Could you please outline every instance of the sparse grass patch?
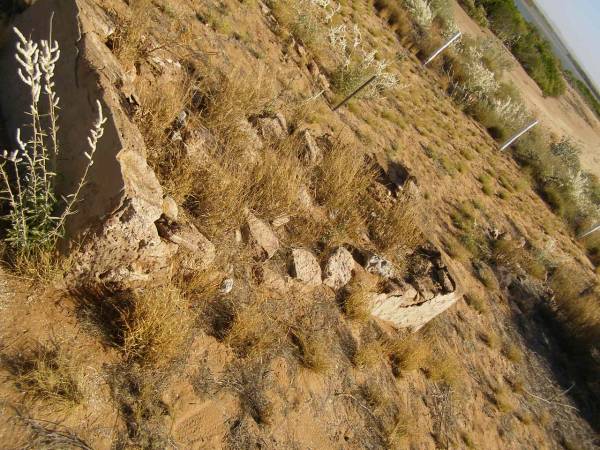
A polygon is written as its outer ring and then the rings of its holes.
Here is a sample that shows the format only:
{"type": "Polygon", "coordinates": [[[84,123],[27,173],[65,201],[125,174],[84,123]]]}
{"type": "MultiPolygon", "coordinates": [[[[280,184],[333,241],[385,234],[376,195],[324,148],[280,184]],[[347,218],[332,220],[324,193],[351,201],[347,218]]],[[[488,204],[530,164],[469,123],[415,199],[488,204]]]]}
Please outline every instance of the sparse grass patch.
{"type": "Polygon", "coordinates": [[[374,340],[360,345],[352,360],[353,364],[360,369],[364,369],[373,367],[381,360],[385,350],[381,342],[377,340],[374,340]]]}

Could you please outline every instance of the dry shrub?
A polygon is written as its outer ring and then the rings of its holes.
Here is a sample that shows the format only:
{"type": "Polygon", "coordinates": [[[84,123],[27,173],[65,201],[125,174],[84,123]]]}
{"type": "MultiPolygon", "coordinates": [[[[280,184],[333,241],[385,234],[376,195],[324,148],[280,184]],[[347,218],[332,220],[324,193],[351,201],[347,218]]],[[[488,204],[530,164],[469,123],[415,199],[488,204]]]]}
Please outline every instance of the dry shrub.
{"type": "Polygon", "coordinates": [[[67,351],[64,347],[55,342],[44,344],[35,342],[32,347],[13,357],[3,356],[2,360],[3,364],[13,377],[15,385],[21,390],[34,399],[54,402],[63,406],[71,407],[81,402],[83,398],[79,383],[80,373],[80,367],[78,363],[67,351]]]}
{"type": "Polygon", "coordinates": [[[205,127],[210,136],[205,143],[205,152],[195,177],[203,182],[197,184],[186,204],[198,220],[197,224],[201,230],[211,237],[219,238],[239,227],[243,223],[245,209],[250,209],[262,218],[269,219],[284,215],[302,214],[302,208],[298,206],[298,194],[307,179],[303,166],[298,159],[299,138],[292,136],[276,141],[263,140],[261,144],[248,119],[267,113],[270,107],[272,89],[263,81],[260,73],[255,80],[240,73],[235,73],[230,77],[219,78],[220,82],[202,86],[202,95],[198,94],[201,126],[205,127]]]}
{"type": "Polygon", "coordinates": [[[431,350],[423,369],[428,378],[432,381],[444,383],[449,386],[458,386],[463,375],[463,371],[455,354],[444,348],[438,343],[433,350],[431,350]]]}
{"type": "Polygon", "coordinates": [[[322,373],[327,372],[331,366],[331,355],[329,351],[330,344],[323,333],[310,333],[297,327],[293,327],[290,334],[291,341],[296,350],[297,357],[303,366],[318,373],[322,373]]]}
{"type": "Polygon", "coordinates": [[[153,6],[151,0],[131,0],[128,15],[117,28],[117,30],[112,40],[112,45],[113,51],[120,61],[129,66],[133,65],[136,61],[140,60],[147,50],[148,34],[152,23],[151,10],[153,6]]]}
{"type": "Polygon", "coordinates": [[[514,343],[505,342],[502,351],[503,355],[510,361],[516,364],[520,364],[523,360],[523,353],[518,345],[514,343]]]}
{"type": "Polygon", "coordinates": [[[559,315],[571,338],[586,347],[582,350],[597,348],[600,341],[600,288],[591,281],[581,270],[574,266],[561,265],[553,274],[550,281],[551,286],[554,292],[559,315]]]}
{"type": "Polygon", "coordinates": [[[149,163],[157,175],[161,184],[169,195],[181,204],[189,194],[197,180],[194,175],[195,166],[186,155],[182,142],[172,139],[172,134],[178,126],[177,121],[179,115],[185,111],[191,100],[192,83],[190,78],[182,68],[178,73],[169,77],[162,76],[150,83],[143,80],[136,86],[140,100],[140,106],[135,115],[135,120],[144,138],[148,153],[147,157],[149,163]]]}
{"type": "Polygon", "coordinates": [[[167,286],[150,289],[136,294],[126,300],[124,306],[114,305],[119,313],[119,325],[122,335],[122,347],[127,358],[136,361],[144,365],[160,365],[168,362],[180,355],[182,348],[188,337],[191,325],[191,318],[188,311],[187,303],[178,290],[172,287],[167,286]]]}
{"type": "Polygon", "coordinates": [[[389,341],[386,346],[392,365],[392,369],[395,376],[401,376],[403,372],[413,371],[422,368],[432,356],[431,353],[431,343],[427,336],[415,333],[389,341]]]}
{"type": "Polygon", "coordinates": [[[353,242],[359,239],[361,232],[365,231],[366,220],[363,205],[360,199],[367,199],[369,187],[376,181],[376,173],[373,167],[365,161],[365,156],[362,150],[338,141],[332,144],[330,148],[324,149],[324,155],[322,163],[316,168],[313,175],[312,186],[318,203],[327,209],[329,221],[329,236],[325,237],[332,243],[353,242]]]}

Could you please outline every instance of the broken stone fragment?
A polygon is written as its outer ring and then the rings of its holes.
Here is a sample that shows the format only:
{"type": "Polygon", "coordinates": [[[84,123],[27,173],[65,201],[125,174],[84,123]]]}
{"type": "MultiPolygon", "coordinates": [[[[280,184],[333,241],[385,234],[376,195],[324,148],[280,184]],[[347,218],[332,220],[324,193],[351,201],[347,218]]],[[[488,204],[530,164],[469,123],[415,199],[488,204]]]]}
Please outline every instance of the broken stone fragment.
{"type": "Polygon", "coordinates": [[[169,221],[176,222],[178,218],[178,206],[176,202],[173,198],[169,196],[165,196],[163,199],[162,208],[162,213],[169,221]]]}
{"type": "Polygon", "coordinates": [[[242,235],[245,241],[255,248],[261,258],[270,259],[276,252],[279,248],[279,241],[270,226],[249,212],[246,214],[246,223],[242,230],[242,235]]]}
{"type": "Polygon", "coordinates": [[[309,166],[318,165],[322,161],[323,157],[323,153],[321,149],[317,144],[317,143],[308,130],[304,130],[302,133],[303,147],[303,151],[301,157],[309,166]]]}
{"type": "Polygon", "coordinates": [[[214,261],[216,254],[215,246],[204,235],[203,236],[193,224],[182,225],[178,223],[170,223],[161,220],[156,223],[158,231],[161,237],[175,244],[191,253],[194,267],[198,269],[204,269],[210,265],[214,261]]]}
{"type": "Polygon", "coordinates": [[[376,274],[384,278],[390,278],[394,276],[394,269],[392,265],[389,261],[382,257],[373,253],[370,257],[368,257],[364,265],[365,270],[370,273],[376,274]]]}
{"type": "Polygon", "coordinates": [[[271,224],[274,229],[279,228],[282,226],[286,225],[290,221],[290,217],[286,215],[282,215],[272,220],[271,224]]]}
{"type": "Polygon", "coordinates": [[[311,285],[317,285],[321,284],[321,269],[317,260],[313,254],[309,251],[304,249],[293,249],[292,254],[291,275],[301,281],[311,285]]]}
{"type": "Polygon", "coordinates": [[[227,294],[231,292],[234,286],[234,280],[231,278],[227,278],[222,281],[222,282],[220,286],[219,291],[221,294],[227,294]]]}
{"type": "Polygon", "coordinates": [[[323,283],[335,290],[339,289],[347,284],[351,279],[354,266],[354,260],[351,253],[343,247],[339,247],[329,258],[325,267],[325,278],[323,283]]]}
{"type": "Polygon", "coordinates": [[[260,117],[255,120],[255,124],[261,136],[262,137],[267,140],[279,140],[284,138],[287,134],[287,123],[285,117],[281,113],[277,113],[274,117],[260,117]]]}

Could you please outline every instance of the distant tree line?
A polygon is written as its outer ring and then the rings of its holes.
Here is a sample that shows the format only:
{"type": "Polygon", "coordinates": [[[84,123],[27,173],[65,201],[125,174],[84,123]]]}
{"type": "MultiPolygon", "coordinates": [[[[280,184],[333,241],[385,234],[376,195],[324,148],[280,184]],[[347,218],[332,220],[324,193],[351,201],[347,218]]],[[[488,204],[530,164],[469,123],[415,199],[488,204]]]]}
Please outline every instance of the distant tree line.
{"type": "Polygon", "coordinates": [[[587,85],[582,81],[574,76],[572,72],[565,70],[565,74],[567,79],[572,86],[578,90],[586,102],[598,117],[600,118],[600,103],[597,98],[587,85]]]}
{"type": "Polygon", "coordinates": [[[553,52],[549,42],[542,37],[537,28],[525,20],[516,6],[513,0],[459,0],[469,14],[479,23],[483,25],[487,23],[492,31],[508,46],[527,72],[537,83],[546,96],[559,96],[565,92],[566,84],[562,74],[560,61],[553,52]]]}

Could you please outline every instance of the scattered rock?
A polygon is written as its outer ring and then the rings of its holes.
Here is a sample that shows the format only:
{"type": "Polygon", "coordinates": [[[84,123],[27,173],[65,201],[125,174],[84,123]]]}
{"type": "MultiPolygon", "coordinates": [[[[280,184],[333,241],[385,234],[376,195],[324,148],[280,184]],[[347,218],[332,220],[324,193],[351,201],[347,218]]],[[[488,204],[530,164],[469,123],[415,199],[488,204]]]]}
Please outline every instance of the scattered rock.
{"type": "Polygon", "coordinates": [[[203,236],[193,224],[186,224],[184,225],[179,223],[160,220],[155,224],[161,237],[175,244],[191,253],[197,269],[203,269],[209,266],[214,260],[216,256],[216,250],[214,245],[204,235],[203,236]]]}
{"type": "Polygon", "coordinates": [[[351,279],[354,266],[354,260],[351,253],[343,247],[339,247],[329,258],[325,267],[325,278],[323,282],[326,285],[336,290],[346,285],[351,279]]]}
{"type": "Polygon", "coordinates": [[[162,208],[162,213],[168,221],[176,222],[178,218],[178,206],[176,202],[173,198],[169,196],[165,196],[163,199],[162,208]]]}
{"type": "Polygon", "coordinates": [[[323,157],[323,153],[320,147],[319,147],[309,131],[310,130],[305,130],[302,132],[303,146],[303,151],[301,154],[301,158],[309,165],[318,165],[322,161],[323,157]]]}
{"type": "Polygon", "coordinates": [[[227,278],[222,281],[222,282],[220,286],[219,291],[221,294],[227,294],[231,292],[234,286],[234,280],[231,278],[227,278]]]}
{"type": "Polygon", "coordinates": [[[389,261],[382,257],[373,253],[366,261],[364,267],[368,272],[376,274],[384,278],[390,278],[394,276],[394,269],[392,265],[389,261]]]}
{"type": "Polygon", "coordinates": [[[279,140],[284,138],[287,134],[287,123],[285,117],[281,113],[277,113],[274,117],[266,116],[268,117],[260,117],[255,119],[255,125],[263,138],[267,140],[279,140]]]}
{"type": "Polygon", "coordinates": [[[373,315],[383,320],[390,322],[399,328],[410,328],[416,331],[432,319],[446,310],[454,304],[460,296],[455,292],[447,294],[438,295],[427,301],[410,304],[410,300],[403,296],[387,296],[379,295],[374,298],[371,311],[373,315]]]}
{"type": "Polygon", "coordinates": [[[279,248],[279,240],[270,227],[251,213],[247,213],[246,223],[242,230],[242,236],[246,242],[255,247],[261,258],[270,259],[276,252],[279,248]]]}
{"type": "Polygon", "coordinates": [[[290,222],[290,217],[286,215],[285,215],[275,218],[271,223],[272,227],[275,228],[275,229],[285,225],[290,222]]]}
{"type": "Polygon", "coordinates": [[[300,280],[311,285],[317,285],[321,284],[321,269],[317,260],[313,254],[309,251],[304,249],[293,249],[292,254],[291,275],[300,280]]]}

